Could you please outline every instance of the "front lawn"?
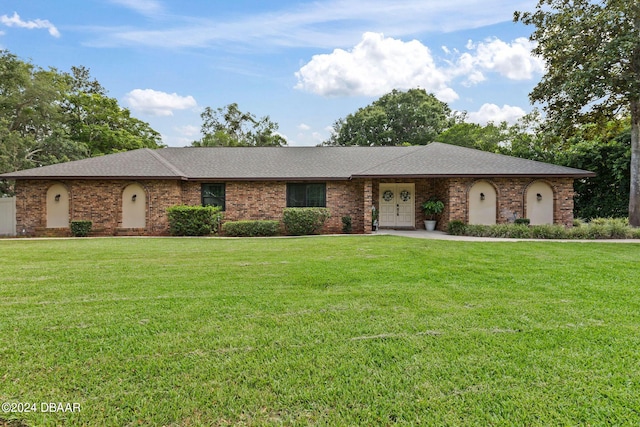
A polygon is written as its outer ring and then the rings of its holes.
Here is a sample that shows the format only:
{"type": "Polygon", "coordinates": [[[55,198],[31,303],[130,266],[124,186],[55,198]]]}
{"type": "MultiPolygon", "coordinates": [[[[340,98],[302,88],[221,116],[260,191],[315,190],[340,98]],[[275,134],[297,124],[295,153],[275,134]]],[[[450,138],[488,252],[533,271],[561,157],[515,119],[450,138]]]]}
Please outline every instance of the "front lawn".
{"type": "Polygon", "coordinates": [[[260,239],[127,238],[0,241],[0,403],[36,403],[36,412],[0,412],[0,420],[21,420],[20,425],[197,426],[254,425],[640,425],[640,244],[504,242],[480,243],[436,241],[385,236],[343,236],[331,237],[260,239]],[[79,404],[80,411],[44,413],[42,403],[79,404]]]}

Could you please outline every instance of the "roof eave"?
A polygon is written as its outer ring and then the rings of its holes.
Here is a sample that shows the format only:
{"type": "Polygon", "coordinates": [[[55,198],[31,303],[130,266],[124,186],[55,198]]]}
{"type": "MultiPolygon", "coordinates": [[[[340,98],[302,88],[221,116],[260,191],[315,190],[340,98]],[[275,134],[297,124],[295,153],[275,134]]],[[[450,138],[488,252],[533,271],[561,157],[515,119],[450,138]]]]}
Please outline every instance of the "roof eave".
{"type": "Polygon", "coordinates": [[[0,179],[11,180],[95,180],[167,180],[186,180],[186,177],[148,176],[63,176],[59,175],[51,176],[28,176],[22,175],[13,177],[0,176],[0,179]]]}
{"type": "Polygon", "coordinates": [[[350,175],[343,177],[191,177],[184,179],[188,181],[209,181],[242,182],[261,181],[259,182],[272,181],[346,181],[351,179],[350,175]]]}
{"type": "Polygon", "coordinates": [[[528,177],[543,178],[575,178],[573,179],[592,177],[596,176],[596,174],[592,172],[587,173],[557,174],[532,173],[528,174],[519,173],[517,174],[363,174],[353,175],[352,178],[365,179],[401,178],[421,179],[424,178],[515,178],[520,177],[524,178],[528,177]]]}

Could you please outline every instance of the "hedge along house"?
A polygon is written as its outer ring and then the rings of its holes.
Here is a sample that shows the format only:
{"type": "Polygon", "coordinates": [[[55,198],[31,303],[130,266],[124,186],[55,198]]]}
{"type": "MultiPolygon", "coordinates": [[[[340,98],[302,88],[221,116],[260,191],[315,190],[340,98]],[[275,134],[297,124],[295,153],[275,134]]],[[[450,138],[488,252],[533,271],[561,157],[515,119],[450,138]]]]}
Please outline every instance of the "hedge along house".
{"type": "Polygon", "coordinates": [[[373,208],[378,211],[380,228],[421,228],[424,218],[420,205],[434,195],[446,205],[437,227],[442,230],[451,219],[474,224],[506,223],[520,217],[530,218],[532,224],[556,223],[571,226],[573,218],[573,180],[593,176],[591,172],[480,151],[441,143],[433,143],[426,146],[398,147],[243,147],[142,149],[4,174],[0,178],[16,181],[16,218],[18,234],[35,236],[68,235],[70,220],[89,220],[93,222],[93,235],[168,235],[169,229],[166,208],[176,205],[219,205],[225,212],[225,220],[281,219],[285,207],[327,207],[332,215],[322,233],[336,233],[342,230],[342,217],[351,216],[354,232],[371,233],[373,208]]]}

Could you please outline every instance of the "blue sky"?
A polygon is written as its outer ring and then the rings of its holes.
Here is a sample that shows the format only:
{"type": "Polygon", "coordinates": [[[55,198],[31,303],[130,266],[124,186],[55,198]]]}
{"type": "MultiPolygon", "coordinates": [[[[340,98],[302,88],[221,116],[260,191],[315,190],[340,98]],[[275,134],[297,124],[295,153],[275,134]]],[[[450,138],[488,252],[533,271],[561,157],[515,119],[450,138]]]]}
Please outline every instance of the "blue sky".
{"type": "Polygon", "coordinates": [[[242,109],[261,117],[267,115],[281,126],[279,131],[292,146],[315,145],[328,138],[332,123],[394,89],[424,88],[456,110],[468,112],[468,120],[480,123],[505,120],[513,122],[531,109],[527,95],[544,72],[544,64],[532,55],[528,36],[532,29],[512,22],[514,10],[533,10],[536,0],[319,0],[315,1],[179,0],[3,0],[0,4],[0,47],[40,66],[69,71],[72,66],[85,66],[119,103],[162,134],[165,145],[183,146],[200,137],[200,112],[206,107],[218,108],[234,102],[242,109]]]}

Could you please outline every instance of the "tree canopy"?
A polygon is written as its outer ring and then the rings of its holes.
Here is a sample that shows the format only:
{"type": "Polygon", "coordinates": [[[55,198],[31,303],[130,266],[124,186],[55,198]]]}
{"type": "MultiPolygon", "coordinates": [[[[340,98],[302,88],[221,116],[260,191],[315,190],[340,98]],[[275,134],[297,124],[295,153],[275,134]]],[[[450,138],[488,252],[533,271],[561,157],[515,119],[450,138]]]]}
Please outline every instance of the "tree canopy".
{"type": "Polygon", "coordinates": [[[453,125],[438,136],[436,140],[440,142],[468,147],[485,151],[496,152],[500,151],[501,144],[503,144],[510,138],[510,128],[506,122],[502,122],[498,126],[491,122],[484,126],[474,123],[461,122],[453,125]]]}
{"type": "MultiPolygon", "coordinates": [[[[129,110],[121,108],[115,99],[107,96],[104,88],[90,76],[89,70],[83,67],[72,67],[71,73],[61,72],[53,68],[45,69],[22,60],[8,51],[0,51],[0,173],[40,166],[143,147],[156,148],[161,146],[160,135],[147,124],[131,116],[129,110]]],[[[1,193],[10,189],[6,183],[0,188],[1,193]]]]}
{"type": "Polygon", "coordinates": [[[201,127],[202,139],[193,142],[191,146],[200,147],[223,146],[283,146],[288,143],[277,131],[279,127],[277,123],[272,122],[268,116],[258,118],[251,113],[241,112],[236,102],[214,110],[210,107],[205,108],[201,116],[203,123],[201,127]]]}
{"type": "Polygon", "coordinates": [[[329,140],[323,145],[342,146],[356,145],[366,146],[425,145],[434,141],[437,136],[452,125],[455,121],[453,114],[447,104],[438,100],[433,94],[429,94],[423,89],[411,89],[407,91],[394,90],[375,101],[371,104],[344,118],[336,121],[333,126],[333,132],[329,140]]]}
{"type": "Polygon", "coordinates": [[[621,115],[631,115],[631,143],[629,213],[629,223],[634,226],[640,226],[640,2],[624,0],[539,0],[535,12],[515,12],[514,20],[536,27],[530,39],[538,44],[533,53],[545,59],[547,66],[546,74],[530,94],[531,101],[544,103],[548,119],[547,123],[559,132],[566,131],[570,136],[572,127],[584,123],[604,123],[621,115]]]}

